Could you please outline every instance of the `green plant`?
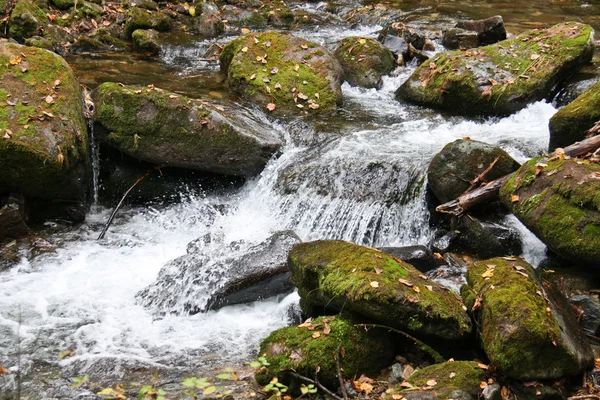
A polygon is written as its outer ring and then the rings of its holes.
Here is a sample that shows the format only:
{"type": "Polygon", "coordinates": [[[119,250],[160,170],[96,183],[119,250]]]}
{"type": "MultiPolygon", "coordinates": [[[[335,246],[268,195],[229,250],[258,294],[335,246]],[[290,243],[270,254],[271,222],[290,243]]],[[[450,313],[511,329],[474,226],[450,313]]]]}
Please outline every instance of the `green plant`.
{"type": "Polygon", "coordinates": [[[266,392],[270,392],[270,391],[283,393],[287,392],[288,388],[288,387],[280,382],[279,382],[277,377],[275,377],[270,381],[271,382],[262,388],[266,392]]]}
{"type": "Polygon", "coordinates": [[[303,384],[302,384],[300,388],[300,390],[302,394],[302,396],[309,394],[313,394],[317,393],[317,389],[314,384],[310,384],[307,386],[303,384]]]}
{"type": "Polygon", "coordinates": [[[262,356],[257,358],[257,360],[247,363],[248,364],[253,368],[257,369],[262,367],[264,366],[268,366],[270,365],[267,360],[266,357],[262,356]]]}
{"type": "MultiPolygon", "coordinates": [[[[201,391],[202,396],[207,396],[215,393],[220,394],[227,395],[232,393],[232,390],[227,390],[221,387],[219,387],[210,382],[207,378],[202,377],[200,378],[194,377],[185,378],[181,383],[181,384],[189,389],[185,394],[191,396],[197,400],[199,391],[201,391]]],[[[237,380],[237,374],[231,370],[229,372],[217,375],[217,378],[222,379],[228,379],[237,380]]]]}

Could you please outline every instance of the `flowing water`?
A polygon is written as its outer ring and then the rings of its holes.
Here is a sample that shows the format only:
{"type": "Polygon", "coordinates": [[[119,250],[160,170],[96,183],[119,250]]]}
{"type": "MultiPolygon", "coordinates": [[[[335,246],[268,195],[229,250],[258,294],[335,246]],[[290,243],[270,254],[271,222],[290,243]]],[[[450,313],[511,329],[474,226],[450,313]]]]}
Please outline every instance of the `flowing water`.
{"type": "MultiPolygon", "coordinates": [[[[104,240],[96,240],[111,210],[97,206],[81,227],[51,236],[56,251],[27,260],[0,275],[0,363],[14,373],[0,378],[0,388],[14,389],[19,368],[31,390],[39,390],[37,398],[56,397],[56,379],[64,379],[63,388],[70,384],[69,378],[85,374],[114,384],[135,369],[157,368],[163,371],[179,370],[179,377],[204,371],[226,364],[239,365],[255,356],[260,340],[273,330],[288,324],[290,312],[298,300],[297,294],[192,315],[174,314],[159,317],[136,303],[135,294],[154,282],[162,266],[185,253],[188,242],[208,234],[212,239],[203,251],[213,260],[241,253],[277,232],[291,228],[302,240],[343,239],[370,246],[427,244],[436,234],[430,229],[425,193],[425,171],[430,158],[447,143],[465,136],[501,146],[520,162],[545,151],[548,141],[548,120],[556,110],[552,105],[541,101],[507,118],[476,121],[447,116],[394,101],[393,91],[413,72],[412,66],[385,80],[382,90],[366,90],[343,85],[344,103],[339,118],[323,121],[268,122],[276,134],[286,143],[281,155],[269,162],[262,174],[240,188],[215,194],[201,187],[182,195],[182,201],[164,206],[131,207],[119,213],[104,240]],[[40,370],[56,373],[45,382],[34,381],[40,370]],[[59,352],[72,349],[72,356],[59,360],[59,352]]],[[[219,81],[212,86],[199,85],[190,88],[186,83],[203,76],[216,77],[216,67],[210,64],[194,65],[193,59],[204,53],[210,42],[200,41],[182,46],[173,46],[161,57],[163,76],[155,70],[145,71],[153,83],[176,70],[180,78],[164,84],[172,90],[221,97],[219,81]]],[[[348,35],[375,36],[378,26],[350,28],[335,24],[325,29],[301,31],[297,34],[329,46],[348,35]]],[[[526,258],[535,264],[543,257],[544,246],[511,216],[507,221],[523,232],[526,258]]],[[[92,78],[85,69],[85,61],[71,60],[83,80],[102,82],[118,64],[102,61],[105,68],[92,78]]],[[[128,82],[149,83],[138,70],[132,72],[128,82]]],[[[267,121],[268,117],[254,109],[255,117],[267,121]]]]}

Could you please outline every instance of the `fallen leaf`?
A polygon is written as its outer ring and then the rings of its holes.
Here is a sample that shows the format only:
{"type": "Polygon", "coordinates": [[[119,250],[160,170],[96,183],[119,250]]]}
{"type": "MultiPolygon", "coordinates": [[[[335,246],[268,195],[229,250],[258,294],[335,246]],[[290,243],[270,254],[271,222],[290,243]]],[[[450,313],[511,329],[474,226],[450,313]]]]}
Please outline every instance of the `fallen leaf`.
{"type": "Polygon", "coordinates": [[[392,394],[392,399],[395,400],[399,400],[403,398],[403,395],[399,394],[392,394]]]}
{"type": "Polygon", "coordinates": [[[241,31],[242,35],[243,33],[244,35],[249,33],[251,31],[247,28],[242,28],[241,31]]]}
{"type": "Polygon", "coordinates": [[[18,101],[15,101],[5,100],[7,104],[7,105],[12,106],[16,106],[17,102],[18,101]]]}
{"type": "Polygon", "coordinates": [[[429,386],[433,387],[433,386],[437,385],[437,381],[433,379],[426,381],[427,386],[429,386]]]}
{"type": "Polygon", "coordinates": [[[47,97],[46,95],[45,102],[48,104],[53,104],[54,102],[54,98],[50,95],[48,95],[47,97]]]}
{"type": "Polygon", "coordinates": [[[308,46],[304,44],[300,46],[302,49],[308,49],[308,46]]]}
{"type": "Polygon", "coordinates": [[[525,268],[521,266],[516,265],[512,267],[514,268],[514,269],[518,271],[524,271],[525,269],[525,268]]]}
{"type": "Polygon", "coordinates": [[[266,48],[267,46],[267,48],[271,46],[271,43],[272,42],[268,41],[264,44],[266,48]]]}
{"type": "Polygon", "coordinates": [[[361,38],[359,41],[360,44],[362,45],[366,44],[366,40],[361,38]]]}
{"type": "Polygon", "coordinates": [[[9,60],[9,63],[14,66],[20,64],[22,61],[21,55],[16,57],[9,60]]]}
{"type": "Polygon", "coordinates": [[[400,386],[406,388],[413,388],[414,386],[408,382],[406,381],[405,381],[401,383],[400,386]]]}
{"type": "Polygon", "coordinates": [[[414,285],[411,282],[405,279],[401,278],[399,278],[399,282],[409,287],[411,287],[414,285]]]}
{"type": "Polygon", "coordinates": [[[58,358],[60,359],[64,359],[72,356],[75,355],[75,350],[71,348],[68,349],[63,351],[59,353],[58,358]]]}
{"type": "Polygon", "coordinates": [[[429,68],[431,69],[435,69],[437,66],[434,62],[430,62],[429,64],[429,68]]]}
{"type": "Polygon", "coordinates": [[[381,274],[383,270],[381,270],[383,269],[378,267],[376,266],[375,265],[374,270],[376,274],[381,274]]]}
{"type": "Polygon", "coordinates": [[[511,200],[511,202],[516,203],[514,202],[519,202],[520,197],[518,196],[520,195],[512,195],[511,200]]]}
{"type": "Polygon", "coordinates": [[[249,78],[250,80],[254,80],[256,78],[256,74],[252,74],[249,78]]]}
{"type": "Polygon", "coordinates": [[[428,290],[433,292],[433,287],[430,285],[424,285],[428,290]]]}
{"type": "Polygon", "coordinates": [[[278,82],[277,82],[274,87],[276,90],[281,90],[282,88],[281,84],[278,82]]]}
{"type": "Polygon", "coordinates": [[[298,93],[297,97],[303,100],[308,100],[308,96],[300,92],[301,93],[298,93]]]}
{"type": "Polygon", "coordinates": [[[413,286],[413,290],[418,293],[420,293],[420,290],[418,286],[413,286]]]}
{"type": "Polygon", "coordinates": [[[540,56],[541,55],[535,53],[531,55],[530,58],[531,60],[535,60],[539,58],[540,56]]]}
{"type": "Polygon", "coordinates": [[[484,278],[489,278],[493,277],[494,273],[494,269],[492,268],[488,268],[481,276],[484,278]]]}
{"type": "Polygon", "coordinates": [[[9,373],[9,371],[1,365],[0,366],[0,375],[5,375],[9,373]]]}
{"type": "Polygon", "coordinates": [[[267,77],[263,77],[262,80],[264,83],[269,83],[270,81],[271,80],[267,77]]]}
{"type": "Polygon", "coordinates": [[[302,359],[302,355],[300,351],[298,350],[293,350],[290,355],[289,358],[294,361],[299,361],[302,359]]]}
{"type": "Polygon", "coordinates": [[[376,281],[371,281],[370,284],[370,286],[374,288],[378,288],[379,287],[379,283],[376,281]]]}
{"type": "Polygon", "coordinates": [[[482,381],[479,386],[481,389],[485,389],[488,385],[487,382],[482,381]]]}
{"type": "Polygon", "coordinates": [[[273,75],[278,73],[279,71],[278,67],[273,67],[270,72],[272,75],[273,73],[273,75]]]}
{"type": "Polygon", "coordinates": [[[312,338],[315,339],[319,338],[321,336],[320,332],[315,332],[312,334],[312,338]]]}
{"type": "Polygon", "coordinates": [[[508,388],[506,386],[502,386],[501,392],[501,396],[503,400],[508,400],[510,396],[510,392],[508,388]]]}
{"type": "Polygon", "coordinates": [[[455,377],[457,375],[455,374],[457,373],[453,372],[451,374],[450,372],[449,378],[451,378],[451,379],[455,377]]]}
{"type": "Polygon", "coordinates": [[[324,324],[324,328],[323,333],[324,335],[328,335],[331,331],[331,327],[325,322],[324,324]]]}
{"type": "Polygon", "coordinates": [[[297,72],[298,72],[300,66],[297,64],[294,66],[294,71],[297,72]]]}
{"type": "Polygon", "coordinates": [[[193,17],[196,15],[196,11],[195,7],[190,7],[188,10],[189,15],[193,17]]]}
{"type": "Polygon", "coordinates": [[[246,46],[245,46],[240,50],[244,53],[248,51],[248,47],[246,46]]]}
{"type": "Polygon", "coordinates": [[[478,367],[482,369],[487,370],[489,369],[489,366],[482,363],[478,363],[478,367]]]}
{"type": "Polygon", "coordinates": [[[477,296],[474,304],[471,309],[471,312],[473,312],[477,310],[481,307],[482,303],[481,302],[482,298],[479,296],[477,296]]]}
{"type": "Polygon", "coordinates": [[[273,111],[276,109],[276,105],[274,103],[270,103],[268,104],[267,104],[266,108],[270,111],[272,112],[273,111]]]}

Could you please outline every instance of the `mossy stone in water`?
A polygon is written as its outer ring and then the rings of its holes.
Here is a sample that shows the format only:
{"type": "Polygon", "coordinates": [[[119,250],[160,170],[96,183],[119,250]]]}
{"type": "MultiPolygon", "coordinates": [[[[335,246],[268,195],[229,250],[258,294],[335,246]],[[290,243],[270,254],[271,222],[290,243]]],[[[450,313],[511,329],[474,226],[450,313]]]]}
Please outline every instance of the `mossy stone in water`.
{"type": "Polygon", "coordinates": [[[70,67],[60,56],[46,50],[9,43],[0,43],[0,77],[2,84],[0,91],[0,129],[1,133],[0,144],[0,191],[21,193],[27,197],[44,199],[81,200],[85,197],[87,186],[88,149],[87,128],[83,114],[80,88],[70,67]]]}
{"type": "Polygon", "coordinates": [[[232,41],[225,46],[220,56],[221,70],[227,73],[230,88],[262,107],[272,103],[276,106],[275,113],[280,115],[284,114],[315,113],[332,113],[342,101],[342,95],[340,85],[343,72],[339,62],[324,48],[316,44],[285,33],[265,32],[245,35],[232,41]]]}
{"type": "Polygon", "coordinates": [[[336,362],[338,355],[338,347],[341,343],[345,355],[339,361],[345,377],[359,376],[364,373],[370,376],[374,376],[391,363],[394,355],[390,341],[382,330],[367,330],[340,316],[334,317],[320,317],[311,322],[305,323],[298,326],[286,327],[273,332],[260,344],[260,354],[265,356],[270,365],[261,368],[256,371],[255,376],[258,383],[263,386],[269,383],[274,376],[281,382],[294,385],[293,380],[286,372],[292,371],[307,377],[314,377],[315,371],[319,368],[318,377],[320,382],[329,387],[339,387],[336,362]],[[325,333],[327,328],[330,333],[325,333]]]}
{"type": "Polygon", "coordinates": [[[396,63],[392,52],[386,48],[380,43],[372,39],[357,37],[348,37],[341,40],[333,54],[341,64],[344,71],[344,78],[350,85],[371,88],[380,88],[382,84],[382,76],[388,74],[394,70],[396,63]]]}
{"type": "Polygon", "coordinates": [[[152,54],[158,54],[160,51],[160,46],[158,43],[158,37],[159,33],[152,29],[146,30],[138,29],[133,32],[132,37],[134,47],[137,51],[148,52],[152,54]]]}
{"type": "Polygon", "coordinates": [[[549,123],[550,135],[549,150],[552,151],[559,147],[565,147],[586,138],[586,134],[589,129],[593,127],[596,122],[600,120],[600,82],[597,82],[585,91],[571,103],[560,109],[552,116],[549,123]]]}
{"type": "Polygon", "coordinates": [[[471,332],[471,320],[463,309],[462,303],[458,296],[440,285],[427,279],[411,265],[375,249],[335,240],[301,243],[292,249],[288,258],[288,265],[292,274],[292,280],[298,288],[304,312],[310,315],[325,309],[335,311],[348,310],[374,321],[413,334],[418,337],[431,337],[450,340],[463,338],[471,332]]]}
{"type": "Polygon", "coordinates": [[[160,12],[146,10],[139,7],[132,7],[129,11],[124,30],[126,37],[130,38],[133,32],[138,29],[154,29],[160,32],[165,32],[170,30],[171,26],[171,19],[166,15],[160,12]]]}
{"type": "Polygon", "coordinates": [[[22,41],[29,37],[37,35],[40,28],[44,28],[48,25],[49,21],[44,11],[40,7],[30,0],[19,0],[16,4],[10,16],[9,32],[11,37],[18,41],[22,41]]]}
{"type": "Polygon", "coordinates": [[[550,161],[543,157],[538,157],[527,162],[512,176],[500,190],[500,196],[503,203],[510,208],[523,224],[534,233],[552,250],[560,256],[572,262],[600,268],[600,178],[600,165],[586,160],[573,160],[555,159],[550,161]]]}
{"type": "Polygon", "coordinates": [[[464,52],[454,51],[441,53],[424,62],[396,92],[397,99],[412,103],[447,110],[462,115],[505,115],[518,111],[531,103],[549,96],[559,83],[573,73],[582,65],[590,61],[594,52],[593,37],[593,29],[588,25],[571,22],[559,24],[544,30],[533,30],[495,44],[464,52]]]}
{"type": "Polygon", "coordinates": [[[473,264],[467,271],[467,282],[480,299],[480,308],[475,310],[475,317],[478,322],[479,332],[483,347],[490,360],[499,371],[512,378],[521,380],[554,379],[575,375],[592,366],[594,358],[589,345],[570,310],[566,300],[546,286],[542,285],[533,268],[523,260],[515,259],[494,258],[473,264]]]}

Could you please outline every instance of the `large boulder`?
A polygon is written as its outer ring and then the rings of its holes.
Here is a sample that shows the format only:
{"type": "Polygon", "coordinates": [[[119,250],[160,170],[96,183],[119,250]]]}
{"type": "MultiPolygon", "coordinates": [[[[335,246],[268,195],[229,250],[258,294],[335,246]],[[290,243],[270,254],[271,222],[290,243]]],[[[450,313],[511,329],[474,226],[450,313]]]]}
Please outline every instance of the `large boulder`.
{"type": "Polygon", "coordinates": [[[303,309],[309,315],[324,309],[335,311],[348,310],[367,318],[398,329],[414,333],[417,337],[422,336],[434,337],[446,340],[461,339],[471,332],[471,322],[457,296],[437,283],[430,281],[411,265],[377,250],[342,241],[317,241],[296,245],[289,254],[288,264],[292,274],[292,280],[298,289],[303,309]]]}
{"type": "Polygon", "coordinates": [[[240,110],[212,105],[205,101],[195,100],[153,87],[149,88],[125,86],[114,83],[103,83],[92,94],[96,107],[95,120],[105,131],[101,138],[106,143],[124,153],[138,159],[160,165],[200,170],[229,175],[248,176],[258,174],[270,158],[280,147],[280,140],[269,133],[269,129],[240,110]]]}
{"type": "Polygon", "coordinates": [[[124,28],[124,32],[127,38],[131,38],[134,31],[138,29],[153,29],[160,32],[165,32],[171,30],[172,21],[168,16],[160,12],[147,10],[139,7],[132,7],[128,13],[124,28]]]}
{"type": "Polygon", "coordinates": [[[36,3],[31,0],[19,0],[15,5],[10,16],[9,27],[10,36],[16,40],[21,42],[28,38],[42,33],[44,29],[48,25],[49,21],[45,13],[36,3]]]}
{"type": "Polygon", "coordinates": [[[342,101],[342,95],[340,85],[343,74],[341,66],[328,50],[314,43],[285,33],[264,32],[255,34],[247,34],[228,43],[224,48],[220,56],[221,70],[227,73],[229,85],[237,92],[250,100],[279,114],[307,112],[333,112],[342,101]]]}
{"type": "Polygon", "coordinates": [[[292,385],[292,393],[299,391],[287,371],[293,371],[303,376],[314,376],[317,370],[319,382],[329,387],[339,387],[336,362],[339,351],[338,345],[342,345],[344,356],[339,358],[340,366],[347,377],[358,376],[365,374],[374,376],[391,363],[394,355],[390,341],[382,330],[366,330],[362,327],[357,326],[350,320],[339,316],[322,317],[308,321],[298,326],[287,327],[274,331],[261,343],[260,354],[264,354],[269,364],[257,370],[255,376],[258,383],[264,387],[275,377],[281,382],[292,385]]]}
{"type": "Polygon", "coordinates": [[[518,169],[520,165],[510,155],[500,148],[480,141],[459,139],[448,144],[438,153],[432,159],[429,165],[427,174],[429,187],[437,199],[442,203],[455,199],[468,189],[472,181],[491,165],[495,159],[499,158],[495,165],[485,177],[488,182],[508,174],[518,169]]]}
{"type": "Polygon", "coordinates": [[[382,76],[388,74],[394,70],[396,63],[392,52],[375,40],[353,36],[342,39],[336,48],[334,55],[340,63],[344,72],[344,78],[350,85],[371,88],[380,88],[382,84],[382,76]]]}
{"type": "Polygon", "coordinates": [[[565,147],[582,140],[586,138],[586,132],[593,127],[596,122],[600,121],[600,80],[585,91],[572,102],[559,110],[551,117],[549,125],[550,135],[549,148],[550,152],[557,148],[565,147]]]}
{"type": "Polygon", "coordinates": [[[594,50],[593,29],[588,25],[572,22],[559,24],[544,30],[533,30],[495,44],[464,52],[458,51],[440,53],[421,65],[396,92],[397,99],[412,103],[446,110],[465,115],[505,115],[518,111],[531,103],[549,96],[559,83],[573,73],[581,66],[591,60],[594,50]]]}
{"type": "Polygon", "coordinates": [[[544,156],[527,161],[506,183],[500,190],[500,198],[513,212],[519,220],[553,251],[570,262],[599,267],[600,265],[600,164],[576,159],[567,160],[560,158],[548,160],[544,156]]]}
{"type": "Polygon", "coordinates": [[[467,281],[479,300],[473,307],[482,344],[487,355],[496,368],[509,377],[520,380],[553,379],[576,375],[593,365],[594,359],[590,346],[570,310],[567,302],[560,294],[552,292],[550,287],[542,284],[534,269],[521,259],[495,258],[474,263],[467,271],[467,281]]]}
{"type": "MultiPolygon", "coordinates": [[[[200,238],[188,245],[188,253],[164,266],[160,271],[157,281],[137,294],[137,298],[141,304],[153,310],[156,314],[175,313],[196,313],[219,308],[228,305],[251,302],[291,291],[293,287],[290,280],[286,260],[287,255],[292,246],[301,241],[292,231],[282,231],[273,235],[263,242],[251,247],[240,254],[237,248],[241,243],[234,243],[223,247],[227,254],[222,257],[208,257],[203,250],[213,239],[209,236],[200,238]]],[[[219,211],[207,208],[206,213],[214,214],[219,211]]]]}
{"type": "Polygon", "coordinates": [[[9,43],[0,43],[0,76],[2,83],[0,90],[0,168],[0,193],[18,192],[28,198],[36,198],[59,204],[71,204],[83,201],[87,192],[88,183],[87,176],[89,163],[87,129],[83,114],[82,99],[80,88],[69,65],[60,57],[46,50],[9,43]]]}

